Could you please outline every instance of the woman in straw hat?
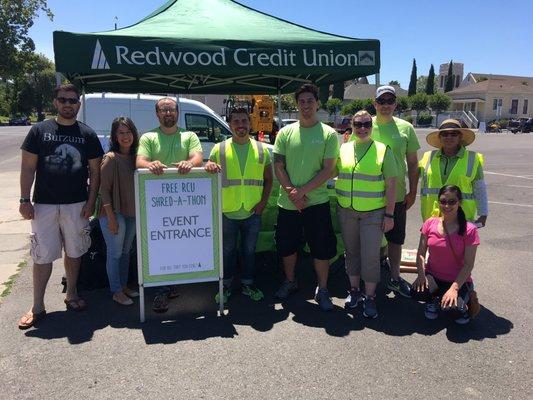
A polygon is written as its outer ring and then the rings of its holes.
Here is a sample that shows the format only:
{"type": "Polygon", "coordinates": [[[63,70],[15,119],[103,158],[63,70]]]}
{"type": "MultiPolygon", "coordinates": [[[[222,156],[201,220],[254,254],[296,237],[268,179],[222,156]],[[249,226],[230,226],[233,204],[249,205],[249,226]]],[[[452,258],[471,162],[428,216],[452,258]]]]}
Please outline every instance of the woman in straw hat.
{"type": "Polygon", "coordinates": [[[487,195],[482,166],[484,157],[479,153],[465,149],[475,140],[475,133],[471,130],[462,127],[458,120],[448,119],[441,123],[438,130],[429,133],[426,137],[427,143],[438,149],[426,152],[420,162],[421,181],[421,211],[423,222],[438,213],[438,192],[443,185],[457,185],[461,190],[463,196],[462,207],[468,221],[474,222],[480,227],[485,225],[488,212],[488,206],[487,195]]]}

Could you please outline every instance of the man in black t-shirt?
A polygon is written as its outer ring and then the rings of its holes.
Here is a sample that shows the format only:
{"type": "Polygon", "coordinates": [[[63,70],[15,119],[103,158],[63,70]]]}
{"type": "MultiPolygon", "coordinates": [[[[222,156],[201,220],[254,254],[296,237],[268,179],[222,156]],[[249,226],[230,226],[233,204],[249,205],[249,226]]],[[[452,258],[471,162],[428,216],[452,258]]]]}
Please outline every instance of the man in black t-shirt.
{"type": "Polygon", "coordinates": [[[100,164],[103,151],[95,131],[75,119],[79,108],[79,92],[73,84],[59,86],[55,91],[54,105],[58,112],[58,117],[38,123],[31,128],[22,145],[22,157],[20,181],[21,188],[20,213],[25,219],[30,219],[32,228],[30,253],[34,262],[33,278],[34,292],[33,307],[19,320],[19,329],[27,329],[46,316],[44,297],[47,283],[51,274],[53,261],[62,257],[62,247],[65,252],[64,262],[67,282],[67,293],[64,301],[68,309],[78,311],[85,309],[85,302],[78,296],[76,288],[81,256],[86,252],[90,245],[88,218],[93,214],[99,183],[100,164]],[[30,190],[35,179],[35,183],[32,200],[30,198],[30,190]]]}

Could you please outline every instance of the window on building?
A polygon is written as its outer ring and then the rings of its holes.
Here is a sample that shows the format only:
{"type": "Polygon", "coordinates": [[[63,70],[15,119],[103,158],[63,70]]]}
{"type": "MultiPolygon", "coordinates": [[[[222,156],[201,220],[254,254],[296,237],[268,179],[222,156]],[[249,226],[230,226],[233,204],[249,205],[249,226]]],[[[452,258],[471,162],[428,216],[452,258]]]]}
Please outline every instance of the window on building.
{"type": "Polygon", "coordinates": [[[524,99],[523,105],[523,109],[522,114],[527,114],[528,110],[528,99],[524,99]]]}
{"type": "Polygon", "coordinates": [[[511,102],[511,107],[509,113],[513,115],[516,115],[518,110],[518,99],[513,99],[511,102]]]}
{"type": "Polygon", "coordinates": [[[498,99],[493,99],[493,106],[492,110],[495,111],[497,110],[498,106],[498,99]]]}
{"type": "Polygon", "coordinates": [[[444,77],[442,74],[440,77],[440,82],[439,87],[443,88],[444,81],[444,77]]]}
{"type": "Polygon", "coordinates": [[[459,87],[460,83],[460,76],[458,75],[456,75],[455,87],[459,87]]]}

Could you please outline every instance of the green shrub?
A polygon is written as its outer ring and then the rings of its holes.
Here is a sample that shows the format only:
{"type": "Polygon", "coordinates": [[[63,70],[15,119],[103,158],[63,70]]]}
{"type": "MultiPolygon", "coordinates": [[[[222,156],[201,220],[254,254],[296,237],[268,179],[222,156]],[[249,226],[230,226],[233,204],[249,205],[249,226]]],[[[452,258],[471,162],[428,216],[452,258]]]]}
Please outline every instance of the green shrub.
{"type": "Polygon", "coordinates": [[[431,125],[433,119],[432,115],[427,114],[423,114],[419,116],[417,120],[417,125],[431,125]]]}
{"type": "Polygon", "coordinates": [[[503,118],[501,119],[497,121],[496,121],[500,126],[502,128],[507,128],[509,121],[508,119],[503,118]]]}
{"type": "Polygon", "coordinates": [[[413,116],[411,115],[409,115],[404,118],[403,119],[408,122],[412,124],[414,119],[413,120],[413,116]]]}

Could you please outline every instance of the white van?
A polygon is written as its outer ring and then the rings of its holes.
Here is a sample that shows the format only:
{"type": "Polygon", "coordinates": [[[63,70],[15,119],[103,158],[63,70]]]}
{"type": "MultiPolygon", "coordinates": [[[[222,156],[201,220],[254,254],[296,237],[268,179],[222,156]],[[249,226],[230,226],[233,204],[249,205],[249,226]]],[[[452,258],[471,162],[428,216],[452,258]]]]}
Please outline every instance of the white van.
{"type": "MultiPolygon", "coordinates": [[[[155,107],[156,101],[167,96],[137,94],[101,93],[91,93],[85,95],[85,99],[82,103],[78,115],[79,120],[85,123],[95,130],[99,137],[105,152],[107,151],[112,120],[119,116],[126,116],[132,119],[136,126],[140,135],[160,125],[156,116],[155,107]]],[[[203,103],[191,99],[178,98],[179,106],[179,112],[178,127],[188,131],[194,131],[198,136],[202,144],[204,159],[207,159],[214,144],[232,136],[230,129],[226,122],[217,114],[203,103]]]]}

